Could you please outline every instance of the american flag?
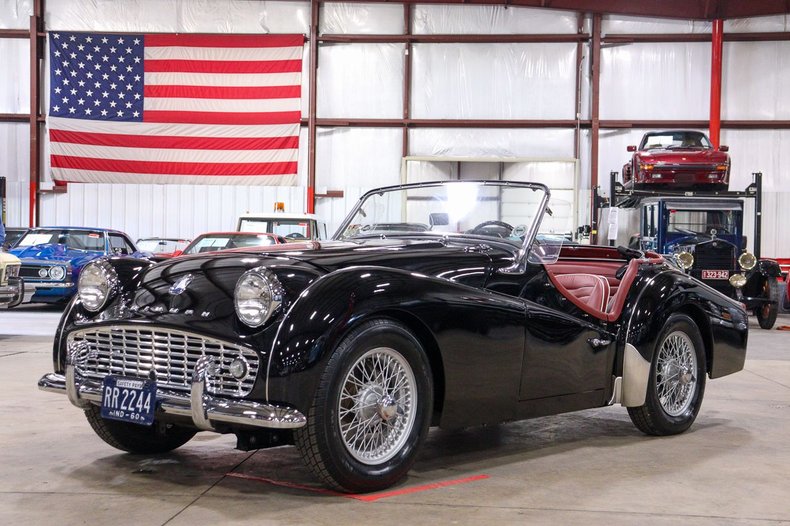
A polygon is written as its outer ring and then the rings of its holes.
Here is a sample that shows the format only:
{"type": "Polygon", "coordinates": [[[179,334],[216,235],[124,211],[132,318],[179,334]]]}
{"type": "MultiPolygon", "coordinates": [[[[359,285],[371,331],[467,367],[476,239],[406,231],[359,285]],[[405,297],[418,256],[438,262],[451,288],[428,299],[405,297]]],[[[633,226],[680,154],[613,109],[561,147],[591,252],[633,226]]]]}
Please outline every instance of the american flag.
{"type": "Polygon", "coordinates": [[[50,32],[50,104],[48,120],[52,175],[55,180],[79,182],[233,184],[296,185],[298,146],[301,111],[301,76],[304,35],[103,34],[68,32],[50,32]]]}

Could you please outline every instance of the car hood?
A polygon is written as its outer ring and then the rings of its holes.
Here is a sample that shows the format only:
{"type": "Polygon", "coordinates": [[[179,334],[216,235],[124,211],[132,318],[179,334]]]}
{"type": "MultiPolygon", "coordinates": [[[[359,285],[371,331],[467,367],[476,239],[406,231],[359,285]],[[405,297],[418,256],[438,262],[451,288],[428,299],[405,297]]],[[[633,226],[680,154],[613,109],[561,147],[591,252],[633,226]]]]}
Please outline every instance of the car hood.
{"type": "Polygon", "coordinates": [[[272,258],[280,262],[290,260],[310,265],[324,274],[344,267],[369,265],[401,269],[451,279],[458,271],[474,274],[478,271],[481,278],[488,270],[492,254],[507,257],[507,250],[487,247],[482,251],[474,248],[481,245],[470,240],[414,239],[390,238],[382,239],[377,237],[355,241],[315,241],[253,248],[235,249],[175,258],[161,263],[157,267],[172,265],[184,270],[198,270],[207,261],[236,259],[242,261],[254,258],[263,262],[272,258]]]}
{"type": "Polygon", "coordinates": [[[15,248],[10,252],[26,262],[35,263],[37,259],[42,262],[49,262],[68,263],[74,266],[78,266],[103,255],[102,252],[71,249],[62,244],[41,244],[31,246],[15,248]]]}
{"type": "Polygon", "coordinates": [[[724,163],[728,161],[728,154],[717,150],[681,149],[674,149],[670,150],[662,149],[653,149],[646,151],[641,151],[637,154],[641,162],[651,164],[665,163],[678,164],[691,164],[695,163],[710,164],[724,163]]]}

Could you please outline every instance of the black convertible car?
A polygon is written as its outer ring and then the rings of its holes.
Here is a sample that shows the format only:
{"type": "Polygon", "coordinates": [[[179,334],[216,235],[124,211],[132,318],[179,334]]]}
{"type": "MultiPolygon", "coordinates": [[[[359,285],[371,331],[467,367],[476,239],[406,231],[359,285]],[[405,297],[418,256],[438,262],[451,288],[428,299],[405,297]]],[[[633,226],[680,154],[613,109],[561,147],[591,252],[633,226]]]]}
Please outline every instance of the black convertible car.
{"type": "Polygon", "coordinates": [[[128,258],[100,259],[82,270],[78,294],[65,311],[54,342],[54,372],[40,378],[41,389],[65,394],[83,412],[100,438],[118,449],[136,453],[160,453],[179,447],[201,430],[236,434],[239,448],[250,449],[293,443],[315,475],[330,486],[346,491],[373,491],[395,484],[407,473],[430,426],[456,427],[496,423],[614,404],[624,405],[637,428],[653,436],[685,432],[700,411],[706,380],[734,373],[744,366],[748,320],[743,306],[679,271],[655,253],[622,248],[570,245],[540,229],[551,195],[541,184],[487,181],[414,184],[373,190],[362,197],[331,241],[243,249],[181,257],[156,264],[128,258]]]}

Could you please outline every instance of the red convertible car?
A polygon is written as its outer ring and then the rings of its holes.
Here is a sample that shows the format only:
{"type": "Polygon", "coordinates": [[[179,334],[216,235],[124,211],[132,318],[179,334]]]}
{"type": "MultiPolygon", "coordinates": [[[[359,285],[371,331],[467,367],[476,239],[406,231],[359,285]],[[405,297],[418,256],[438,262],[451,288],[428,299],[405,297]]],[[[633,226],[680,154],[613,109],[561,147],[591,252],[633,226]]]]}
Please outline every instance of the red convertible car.
{"type": "Polygon", "coordinates": [[[698,131],[682,130],[652,131],[644,135],[639,146],[628,146],[627,150],[633,153],[631,161],[625,164],[622,171],[624,186],[633,189],[645,189],[670,186],[683,189],[702,188],[713,190],[727,190],[730,170],[730,160],[727,146],[721,146],[716,150],[706,135],[698,131]]]}

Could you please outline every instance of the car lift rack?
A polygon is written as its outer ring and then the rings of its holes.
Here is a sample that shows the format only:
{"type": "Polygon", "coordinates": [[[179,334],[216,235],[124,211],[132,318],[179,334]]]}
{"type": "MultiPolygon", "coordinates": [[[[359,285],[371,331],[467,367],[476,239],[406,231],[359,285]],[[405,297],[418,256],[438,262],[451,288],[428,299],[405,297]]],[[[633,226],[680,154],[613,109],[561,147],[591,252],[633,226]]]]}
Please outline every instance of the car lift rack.
{"type": "Polygon", "coordinates": [[[609,199],[599,196],[599,188],[595,188],[595,202],[599,204],[598,208],[613,206],[621,208],[636,208],[644,197],[681,197],[714,198],[751,198],[755,199],[754,214],[754,233],[753,240],[755,257],[760,260],[762,204],[762,172],[752,172],[753,182],[743,191],[716,191],[694,190],[686,191],[666,189],[656,190],[627,190],[621,183],[617,182],[618,171],[611,171],[610,176],[610,195],[609,199]]]}

